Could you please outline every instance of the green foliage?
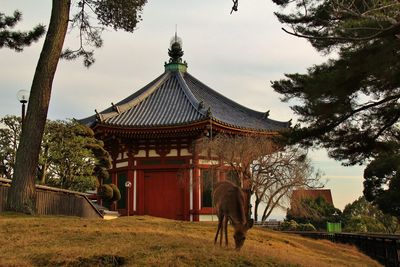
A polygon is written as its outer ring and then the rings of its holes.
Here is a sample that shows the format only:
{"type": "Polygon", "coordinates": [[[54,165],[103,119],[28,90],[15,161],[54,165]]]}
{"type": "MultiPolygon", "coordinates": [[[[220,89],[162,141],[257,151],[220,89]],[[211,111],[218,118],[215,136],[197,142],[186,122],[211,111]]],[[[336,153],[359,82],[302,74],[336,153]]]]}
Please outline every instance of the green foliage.
{"type": "Polygon", "coordinates": [[[316,231],[316,228],[310,223],[306,223],[304,224],[299,224],[297,230],[302,231],[316,231]]]}
{"type": "Polygon", "coordinates": [[[288,14],[280,13],[274,13],[281,22],[292,26],[293,32],[288,32],[299,37],[307,38],[313,46],[319,50],[327,52],[334,48],[348,49],[352,46],[357,48],[363,46],[367,43],[382,38],[394,38],[400,29],[399,23],[399,15],[400,3],[396,0],[372,0],[368,1],[360,0],[351,1],[341,0],[310,0],[306,1],[300,0],[271,0],[277,4],[286,7],[290,4],[293,12],[288,14]]]}
{"type": "Polygon", "coordinates": [[[16,151],[19,143],[19,139],[21,130],[21,118],[14,116],[9,115],[0,119],[0,124],[2,124],[4,128],[0,128],[0,177],[3,176],[9,179],[12,178],[15,161],[16,151]]]}
{"type": "Polygon", "coordinates": [[[341,210],[337,209],[331,204],[326,201],[323,197],[319,196],[316,198],[302,198],[296,203],[292,202],[291,207],[287,212],[286,219],[289,220],[294,220],[299,223],[307,224],[310,223],[318,229],[322,230],[326,228],[326,222],[340,222],[341,210]]]}
{"type": "MultiPolygon", "coordinates": [[[[72,121],[47,121],[44,137],[42,142],[38,168],[38,178],[40,183],[77,191],[84,191],[96,188],[99,179],[103,180],[108,178],[109,174],[107,170],[111,167],[111,160],[108,152],[104,150],[103,143],[95,138],[93,131],[89,128],[72,121]]],[[[14,116],[5,116],[0,122],[3,126],[0,130],[0,175],[12,179],[14,170],[15,158],[21,131],[21,118],[14,116]]]]}
{"type": "Polygon", "coordinates": [[[279,226],[279,230],[284,231],[316,231],[316,228],[310,223],[298,223],[294,220],[286,220],[279,226]]]}
{"type": "Polygon", "coordinates": [[[380,232],[384,232],[384,228],[373,218],[366,216],[361,216],[357,217],[353,217],[348,220],[344,229],[345,232],[374,232],[378,233],[380,232]]]}
{"type": "Polygon", "coordinates": [[[283,96],[284,101],[294,100],[292,108],[299,117],[299,123],[287,137],[290,142],[299,142],[306,146],[318,145],[327,148],[331,157],[341,161],[346,165],[362,164],[372,159],[364,174],[364,195],[384,212],[400,218],[400,178],[398,174],[400,143],[400,130],[398,126],[400,115],[400,2],[396,0],[373,0],[369,1],[359,0],[352,1],[336,0],[284,1],[272,0],[283,7],[293,5],[294,11],[288,14],[277,13],[278,20],[292,28],[293,32],[285,31],[298,37],[305,38],[318,50],[328,54],[336,50],[335,59],[330,59],[325,63],[311,67],[306,74],[286,74],[286,79],[273,82],[272,87],[283,96]]]}
{"type": "Polygon", "coordinates": [[[141,20],[141,13],[145,4],[146,4],[147,0],[116,0],[112,1],[104,0],[91,1],[95,8],[95,12],[99,21],[103,25],[108,26],[112,26],[115,30],[122,29],[129,32],[133,32],[136,27],[137,23],[141,20]]]}
{"type": "Polygon", "coordinates": [[[84,192],[88,190],[92,190],[96,188],[98,184],[98,180],[96,176],[90,175],[92,176],[78,176],[74,177],[74,181],[71,184],[69,188],[71,190],[75,191],[79,191],[84,192]]]}
{"type": "Polygon", "coordinates": [[[283,231],[296,231],[298,229],[299,225],[296,221],[292,220],[286,220],[280,225],[279,229],[283,231]]]}
{"type": "Polygon", "coordinates": [[[121,198],[121,194],[119,188],[114,184],[110,184],[111,189],[112,188],[113,192],[113,196],[111,200],[112,201],[119,201],[121,198]]]}
{"type": "MultiPolygon", "coordinates": [[[[327,148],[330,156],[347,164],[361,163],[383,151],[396,151],[399,147],[398,137],[399,129],[395,126],[400,117],[400,107],[398,103],[400,98],[400,41],[400,4],[397,0],[375,1],[309,0],[311,1],[293,0],[295,11],[289,14],[277,13],[278,20],[291,26],[296,36],[307,38],[315,48],[325,53],[337,50],[338,56],[323,64],[311,67],[306,74],[286,74],[286,79],[273,82],[273,89],[283,95],[283,101],[296,99],[292,108],[299,117],[301,125],[297,125],[289,136],[292,142],[300,141],[305,145],[320,145],[327,148]]],[[[289,5],[287,1],[274,1],[284,6],[289,5]]]]}
{"type": "Polygon", "coordinates": [[[82,183],[82,178],[86,177],[88,181],[93,181],[94,163],[94,157],[90,150],[85,149],[85,144],[89,141],[80,135],[78,130],[73,123],[61,121],[48,121],[46,127],[44,137],[42,144],[43,149],[41,154],[42,170],[45,176],[42,182],[58,187],[70,189],[74,188],[75,190],[82,191],[95,188],[95,186],[87,187],[84,185],[93,185],[93,183],[82,183]],[[44,169],[44,161],[46,164],[46,169],[44,169]],[[79,185],[85,186],[79,189],[79,185]]]}
{"type": "Polygon", "coordinates": [[[101,185],[98,189],[98,193],[99,195],[103,200],[112,202],[119,201],[121,198],[121,194],[119,189],[115,184],[109,183],[111,184],[105,184],[101,185]]]}
{"type": "Polygon", "coordinates": [[[13,16],[7,16],[3,13],[0,12],[0,48],[7,47],[14,50],[18,52],[22,51],[25,46],[29,46],[32,43],[37,41],[45,32],[45,27],[42,25],[38,25],[34,27],[30,32],[13,31],[9,30],[14,27],[22,18],[22,13],[18,11],[14,11],[13,16]]]}
{"type": "Polygon", "coordinates": [[[389,215],[386,215],[375,206],[366,200],[365,197],[360,197],[352,203],[348,204],[343,211],[342,216],[342,220],[344,227],[344,232],[364,232],[387,233],[394,233],[398,230],[400,226],[396,218],[389,215]]]}
{"type": "Polygon", "coordinates": [[[103,143],[95,138],[92,130],[74,121],[48,121],[46,126],[39,163],[39,168],[41,176],[40,180],[44,184],[80,191],[92,190],[96,188],[98,179],[104,179],[108,178],[108,174],[107,170],[111,164],[108,152],[104,150],[103,143]]]}
{"type": "Polygon", "coordinates": [[[94,170],[94,175],[100,180],[104,180],[109,178],[109,174],[108,170],[112,167],[111,163],[111,159],[109,154],[104,148],[104,144],[102,141],[95,138],[93,130],[86,126],[75,122],[74,126],[76,129],[78,135],[86,139],[87,141],[84,148],[90,150],[93,154],[96,160],[94,170]]]}
{"type": "Polygon", "coordinates": [[[400,220],[400,169],[400,156],[397,154],[385,154],[380,155],[371,162],[368,165],[364,172],[364,194],[367,200],[377,205],[383,212],[396,217],[400,220]]]}
{"type": "Polygon", "coordinates": [[[109,185],[111,184],[102,184],[104,185],[100,185],[98,189],[98,195],[104,200],[111,200],[113,197],[113,188],[109,185]]]}
{"type": "Polygon", "coordinates": [[[101,34],[104,29],[104,26],[114,28],[115,31],[121,29],[129,32],[133,32],[137,25],[141,20],[141,14],[144,6],[147,2],[147,0],[116,0],[112,1],[106,0],[81,0],[77,2],[77,11],[72,17],[71,21],[72,29],[76,29],[79,33],[80,37],[80,45],[78,49],[74,50],[68,48],[64,50],[61,57],[68,60],[73,60],[80,57],[83,58],[84,66],[89,67],[95,62],[93,49],[88,50],[86,47],[100,48],[103,44],[101,34]],[[95,22],[91,21],[94,17],[98,18],[95,22]]]}

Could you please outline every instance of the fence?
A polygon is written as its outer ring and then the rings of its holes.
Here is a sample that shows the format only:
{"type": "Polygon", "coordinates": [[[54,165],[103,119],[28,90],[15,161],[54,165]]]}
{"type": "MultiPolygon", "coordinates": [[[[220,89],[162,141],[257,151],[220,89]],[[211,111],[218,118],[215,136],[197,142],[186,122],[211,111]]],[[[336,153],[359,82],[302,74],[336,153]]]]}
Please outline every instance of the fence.
{"type": "Polygon", "coordinates": [[[293,233],[301,235],[307,237],[318,239],[327,239],[333,242],[343,243],[355,245],[357,247],[367,255],[374,259],[375,259],[386,266],[400,266],[400,235],[369,234],[336,233],[312,232],[285,232],[288,233],[293,233]]]}
{"type": "Polygon", "coordinates": [[[278,230],[278,229],[280,226],[282,222],[277,220],[268,220],[270,221],[258,222],[254,222],[255,225],[268,228],[276,230],[278,230]]]}
{"type": "MultiPolygon", "coordinates": [[[[87,218],[102,218],[101,214],[84,193],[67,190],[38,185],[36,185],[36,206],[37,214],[42,215],[58,215],[75,216],[87,218]]],[[[8,189],[11,183],[11,180],[0,178],[0,212],[5,210],[5,205],[6,205],[8,189]]]]}

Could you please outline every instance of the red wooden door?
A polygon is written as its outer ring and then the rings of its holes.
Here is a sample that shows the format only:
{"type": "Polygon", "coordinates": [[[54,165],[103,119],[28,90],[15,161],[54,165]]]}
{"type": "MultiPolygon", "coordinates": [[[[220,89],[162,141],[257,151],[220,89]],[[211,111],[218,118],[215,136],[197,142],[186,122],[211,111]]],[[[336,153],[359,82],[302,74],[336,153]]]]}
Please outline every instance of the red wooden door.
{"type": "Polygon", "coordinates": [[[145,214],[158,217],[179,220],[183,220],[184,192],[183,184],[178,177],[176,172],[168,171],[156,172],[153,171],[149,172],[145,172],[144,178],[145,182],[145,195],[144,202],[145,214]]]}

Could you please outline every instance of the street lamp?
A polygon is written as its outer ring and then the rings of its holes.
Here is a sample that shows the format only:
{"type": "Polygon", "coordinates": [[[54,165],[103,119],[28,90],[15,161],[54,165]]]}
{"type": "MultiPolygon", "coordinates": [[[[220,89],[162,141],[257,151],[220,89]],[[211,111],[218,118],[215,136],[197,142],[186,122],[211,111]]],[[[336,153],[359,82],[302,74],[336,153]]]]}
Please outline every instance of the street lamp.
{"type": "Polygon", "coordinates": [[[17,97],[18,101],[22,104],[22,124],[24,123],[25,115],[25,110],[27,101],[28,103],[29,95],[29,91],[25,90],[19,90],[17,93],[17,97]]]}
{"type": "Polygon", "coordinates": [[[130,206],[129,195],[130,191],[129,189],[131,188],[132,184],[130,181],[126,181],[125,184],[127,195],[127,216],[129,216],[130,210],[130,206]]]}

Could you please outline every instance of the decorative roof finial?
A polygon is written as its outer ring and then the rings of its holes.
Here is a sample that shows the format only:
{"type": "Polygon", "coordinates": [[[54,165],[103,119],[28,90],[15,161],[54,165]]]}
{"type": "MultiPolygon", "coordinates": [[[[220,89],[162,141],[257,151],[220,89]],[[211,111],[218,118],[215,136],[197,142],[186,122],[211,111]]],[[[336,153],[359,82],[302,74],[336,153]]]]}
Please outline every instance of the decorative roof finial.
{"type": "Polygon", "coordinates": [[[168,51],[168,54],[170,57],[169,63],[182,63],[182,57],[184,53],[182,49],[182,40],[177,34],[177,24],[174,37],[171,39],[170,46],[170,47],[168,51]]]}
{"type": "Polygon", "coordinates": [[[175,26],[175,41],[179,40],[178,39],[177,32],[177,23],[175,26]]]}
{"type": "Polygon", "coordinates": [[[170,47],[168,50],[168,54],[170,57],[169,62],[164,64],[166,72],[167,71],[178,71],[184,73],[187,69],[187,65],[186,61],[182,61],[182,57],[184,53],[182,49],[182,39],[178,36],[177,31],[177,25],[174,26],[176,26],[174,35],[171,39],[170,43],[170,47]]]}

